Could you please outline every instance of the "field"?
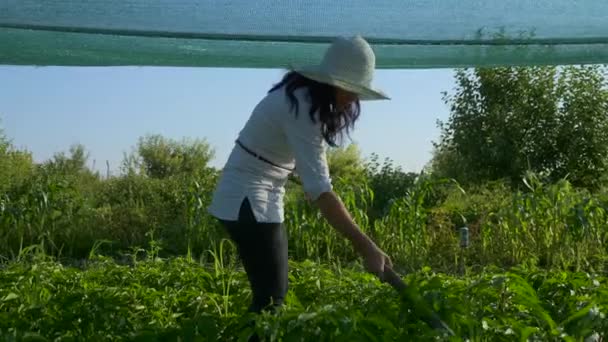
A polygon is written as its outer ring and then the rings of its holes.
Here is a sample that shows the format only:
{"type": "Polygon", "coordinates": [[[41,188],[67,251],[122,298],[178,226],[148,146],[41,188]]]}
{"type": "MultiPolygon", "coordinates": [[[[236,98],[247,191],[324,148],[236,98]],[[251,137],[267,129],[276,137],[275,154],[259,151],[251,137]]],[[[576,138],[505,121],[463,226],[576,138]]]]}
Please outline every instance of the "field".
{"type": "MultiPolygon", "coordinates": [[[[88,261],[84,269],[63,266],[53,261],[17,262],[6,266],[1,277],[1,327],[6,341],[23,335],[37,341],[46,339],[61,341],[77,340],[155,341],[228,341],[251,335],[254,331],[272,341],[356,341],[433,340],[434,332],[418,320],[417,314],[390,288],[356,268],[338,268],[310,262],[292,262],[289,305],[277,315],[254,319],[243,314],[248,304],[247,279],[232,265],[222,265],[219,261],[215,268],[182,258],[167,260],[144,260],[128,265],[119,265],[105,257],[88,261]]],[[[407,281],[418,288],[459,335],[473,341],[553,340],[580,341],[598,331],[606,331],[608,327],[604,314],[608,305],[607,279],[580,272],[546,272],[515,269],[508,272],[489,270],[474,276],[458,278],[423,270],[407,276],[407,281]]]]}
{"type": "Polygon", "coordinates": [[[159,178],[132,172],[106,179],[65,162],[20,168],[0,186],[0,253],[2,260],[0,279],[0,334],[3,341],[109,341],[215,341],[246,340],[255,333],[269,341],[376,341],[445,340],[420,320],[421,310],[408,294],[419,293],[457,333],[457,341],[600,341],[608,337],[608,273],[608,195],[601,191],[592,193],[572,187],[566,180],[550,184],[529,173],[517,189],[498,182],[464,190],[453,181],[423,176],[415,178],[386,166],[367,170],[360,179],[336,179],[336,189],[362,228],[392,257],[396,268],[415,292],[400,293],[364,272],[350,245],[337,235],[302,197],[297,184],[290,184],[286,210],[290,247],[290,289],[286,307],[276,315],[249,316],[245,313],[250,297],[247,281],[230,240],[205,210],[218,174],[211,169],[199,174],[177,174],[159,178]],[[467,225],[470,231],[470,247],[461,248],[458,228],[467,225]]]}

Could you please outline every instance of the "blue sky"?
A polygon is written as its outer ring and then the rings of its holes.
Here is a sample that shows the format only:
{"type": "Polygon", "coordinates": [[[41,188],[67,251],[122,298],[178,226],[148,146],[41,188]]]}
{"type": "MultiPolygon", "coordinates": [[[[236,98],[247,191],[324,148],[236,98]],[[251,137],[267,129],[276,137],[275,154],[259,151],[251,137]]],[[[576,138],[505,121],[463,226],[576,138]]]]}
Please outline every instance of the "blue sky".
{"type": "MultiPolygon", "coordinates": [[[[217,150],[212,165],[222,166],[239,131],[255,105],[273,83],[279,80],[284,71],[273,69],[230,69],[131,67],[84,68],[70,67],[24,67],[0,66],[0,125],[16,147],[31,150],[36,161],[47,160],[56,152],[67,151],[73,143],[82,143],[90,154],[89,167],[96,161],[96,169],[105,170],[105,161],[109,161],[112,170],[117,170],[125,152],[131,151],[140,136],[153,132],[177,139],[184,137],[204,138],[217,150]]],[[[363,103],[361,117],[351,136],[366,157],[373,152],[392,159],[406,170],[418,171],[431,158],[432,142],[440,135],[435,121],[447,119],[449,112],[441,97],[441,92],[453,90],[453,70],[379,70],[376,75],[375,84],[392,96],[392,101],[370,102],[363,103]]]]}

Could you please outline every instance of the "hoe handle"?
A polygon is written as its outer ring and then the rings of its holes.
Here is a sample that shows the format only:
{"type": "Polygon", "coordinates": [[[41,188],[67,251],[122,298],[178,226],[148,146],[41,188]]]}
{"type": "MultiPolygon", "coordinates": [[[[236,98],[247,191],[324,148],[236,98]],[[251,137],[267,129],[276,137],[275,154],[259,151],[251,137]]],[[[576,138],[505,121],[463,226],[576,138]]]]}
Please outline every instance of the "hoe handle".
{"type": "MultiPolygon", "coordinates": [[[[428,305],[425,309],[430,313],[429,316],[423,315],[422,319],[433,328],[447,333],[451,336],[455,336],[454,332],[451,329],[446,323],[441,320],[437,313],[434,312],[428,305]]],[[[406,283],[402,279],[394,270],[389,267],[385,266],[385,270],[383,274],[383,281],[389,284],[394,288],[401,294],[407,287],[406,283]]]]}

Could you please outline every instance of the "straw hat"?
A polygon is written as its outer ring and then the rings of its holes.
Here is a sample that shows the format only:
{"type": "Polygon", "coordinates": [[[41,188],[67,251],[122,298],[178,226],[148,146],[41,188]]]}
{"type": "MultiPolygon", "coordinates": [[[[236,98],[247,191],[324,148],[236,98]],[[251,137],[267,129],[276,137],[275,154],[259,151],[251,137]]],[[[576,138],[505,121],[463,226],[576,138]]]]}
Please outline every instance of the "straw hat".
{"type": "Polygon", "coordinates": [[[322,61],[319,65],[307,66],[299,68],[294,68],[295,71],[306,77],[322,83],[329,84],[357,94],[360,100],[373,100],[390,99],[387,95],[380,90],[374,89],[372,85],[373,76],[375,68],[375,56],[373,51],[370,46],[360,35],[349,38],[340,37],[336,39],[327,50],[322,61]]]}

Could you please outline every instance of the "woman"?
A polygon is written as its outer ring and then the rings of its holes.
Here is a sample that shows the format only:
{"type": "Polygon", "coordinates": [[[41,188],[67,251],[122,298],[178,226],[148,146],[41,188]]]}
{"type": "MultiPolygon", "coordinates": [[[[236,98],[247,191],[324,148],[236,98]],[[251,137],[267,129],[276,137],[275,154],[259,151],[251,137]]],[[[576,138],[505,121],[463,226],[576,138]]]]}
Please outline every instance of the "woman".
{"type": "Polygon", "coordinates": [[[288,176],[296,169],[306,195],[333,227],[351,241],[355,249],[362,257],[367,270],[381,277],[386,266],[392,266],[390,258],[367,236],[355,224],[338,196],[333,192],[325,153],[326,145],[335,146],[337,137],[352,128],[360,113],[359,100],[389,99],[381,92],[370,87],[375,67],[375,57],[371,48],[363,38],[357,36],[352,38],[339,38],[329,47],[320,65],[298,69],[287,74],[280,83],[273,87],[256,107],[241,132],[223,170],[208,212],[221,221],[236,245],[252,288],[253,298],[249,311],[258,313],[266,309],[274,309],[283,304],[288,287],[288,244],[284,224],[283,197],[288,176]]]}

